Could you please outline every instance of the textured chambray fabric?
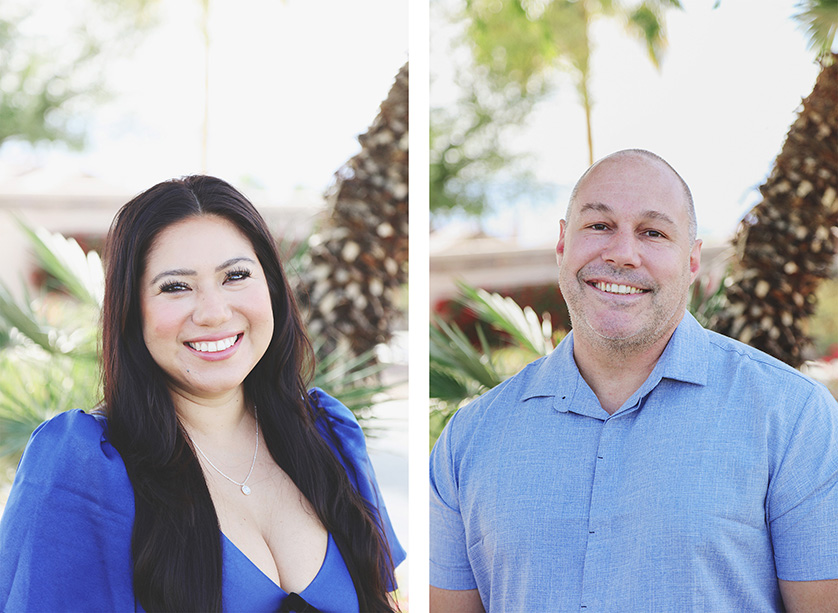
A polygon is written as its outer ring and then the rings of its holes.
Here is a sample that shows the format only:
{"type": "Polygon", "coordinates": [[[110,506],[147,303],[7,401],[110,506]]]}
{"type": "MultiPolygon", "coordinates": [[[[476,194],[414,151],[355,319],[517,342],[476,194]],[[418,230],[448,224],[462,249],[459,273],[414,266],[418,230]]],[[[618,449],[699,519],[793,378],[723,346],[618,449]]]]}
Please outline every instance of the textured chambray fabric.
{"type": "Polygon", "coordinates": [[[765,354],[703,328],[687,313],[650,376],[613,416],[604,411],[579,372],[572,357],[572,333],[551,353],[459,411],[447,426],[431,455],[431,584],[442,589],[478,589],[488,611],[769,611],[783,608],[777,580],[838,579],[838,406],[824,387],[765,354]]]}

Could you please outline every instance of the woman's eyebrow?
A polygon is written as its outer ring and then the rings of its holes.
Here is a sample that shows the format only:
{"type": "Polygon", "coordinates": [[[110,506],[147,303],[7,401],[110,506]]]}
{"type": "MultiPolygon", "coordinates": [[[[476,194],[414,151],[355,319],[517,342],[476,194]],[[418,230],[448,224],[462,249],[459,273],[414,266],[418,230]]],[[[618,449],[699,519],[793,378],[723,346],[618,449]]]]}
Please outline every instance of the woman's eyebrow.
{"type": "Polygon", "coordinates": [[[197,275],[197,271],[186,269],[175,269],[162,272],[157,275],[151,280],[150,285],[154,285],[161,279],[167,276],[193,276],[197,275]]]}
{"type": "MultiPolygon", "coordinates": [[[[167,276],[194,276],[198,274],[197,271],[189,269],[174,269],[161,272],[151,280],[150,285],[154,285],[161,279],[167,276]]],[[[245,261],[255,265],[255,261],[251,258],[243,256],[235,257],[228,260],[216,267],[215,271],[219,272],[237,263],[245,261]]]]}
{"type": "Polygon", "coordinates": [[[244,261],[249,262],[255,265],[255,261],[248,257],[243,256],[239,257],[235,257],[228,260],[223,263],[216,268],[216,272],[220,272],[222,270],[239,262],[244,261]]]}

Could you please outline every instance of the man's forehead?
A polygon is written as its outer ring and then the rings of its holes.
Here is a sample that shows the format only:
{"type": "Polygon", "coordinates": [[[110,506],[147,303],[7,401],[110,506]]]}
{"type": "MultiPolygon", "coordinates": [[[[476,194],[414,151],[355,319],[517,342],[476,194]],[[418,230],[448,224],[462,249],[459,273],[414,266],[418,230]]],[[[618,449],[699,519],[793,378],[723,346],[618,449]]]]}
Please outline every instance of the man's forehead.
{"type": "Polygon", "coordinates": [[[677,175],[670,167],[660,160],[634,152],[622,152],[605,158],[594,164],[582,181],[581,187],[602,182],[606,183],[611,182],[632,181],[639,177],[648,178],[653,177],[666,182],[670,180],[674,182],[678,181],[677,175]]]}
{"type": "Polygon", "coordinates": [[[665,164],[655,159],[637,154],[626,153],[621,155],[609,157],[599,161],[586,174],[580,182],[576,190],[574,202],[570,203],[572,209],[580,212],[584,206],[586,210],[605,212],[606,206],[615,210],[623,208],[627,202],[633,199],[638,206],[642,204],[655,205],[646,207],[653,215],[666,213],[665,209],[685,207],[687,203],[679,177],[665,164]]]}

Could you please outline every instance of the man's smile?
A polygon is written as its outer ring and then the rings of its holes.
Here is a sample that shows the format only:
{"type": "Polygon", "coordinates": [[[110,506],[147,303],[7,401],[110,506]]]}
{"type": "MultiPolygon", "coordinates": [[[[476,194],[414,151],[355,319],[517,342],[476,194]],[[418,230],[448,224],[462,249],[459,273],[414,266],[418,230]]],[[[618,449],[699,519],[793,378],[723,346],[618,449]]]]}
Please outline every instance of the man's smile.
{"type": "Polygon", "coordinates": [[[620,296],[629,296],[648,293],[652,290],[643,287],[639,287],[625,283],[613,283],[609,281],[589,280],[584,282],[591,287],[607,294],[612,294],[620,296]]]}
{"type": "Polygon", "coordinates": [[[649,292],[650,290],[624,284],[611,283],[600,281],[589,281],[588,284],[593,287],[601,291],[606,293],[624,295],[641,294],[649,292]]]}

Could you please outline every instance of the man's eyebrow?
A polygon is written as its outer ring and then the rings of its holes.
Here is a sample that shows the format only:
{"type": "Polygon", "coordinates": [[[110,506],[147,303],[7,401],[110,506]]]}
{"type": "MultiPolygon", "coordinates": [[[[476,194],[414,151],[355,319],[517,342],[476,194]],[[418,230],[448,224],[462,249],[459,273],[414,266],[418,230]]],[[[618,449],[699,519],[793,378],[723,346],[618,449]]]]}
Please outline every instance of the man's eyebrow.
{"type": "Polygon", "coordinates": [[[664,213],[659,211],[653,210],[646,210],[640,215],[644,218],[647,218],[664,222],[674,226],[676,225],[675,221],[671,217],[664,213]]]}
{"type": "MultiPolygon", "coordinates": [[[[600,202],[593,202],[589,203],[586,203],[580,207],[580,214],[590,211],[608,214],[613,214],[614,210],[610,205],[600,202]]],[[[664,222],[672,225],[676,225],[675,221],[665,213],[657,210],[648,209],[640,213],[640,218],[650,219],[664,222]]]]}
{"type": "MultiPolygon", "coordinates": [[[[167,276],[193,276],[197,275],[197,271],[189,269],[174,269],[161,272],[152,279],[150,283],[152,285],[156,284],[161,279],[167,276]]],[[[236,257],[228,260],[216,267],[215,271],[219,272],[233,265],[243,261],[249,262],[255,265],[255,261],[251,258],[242,256],[243,257],[236,257]]]]}
{"type": "Polygon", "coordinates": [[[584,213],[588,211],[592,211],[604,213],[612,213],[613,209],[608,205],[604,203],[598,202],[590,202],[582,205],[579,212],[584,213]]]}

